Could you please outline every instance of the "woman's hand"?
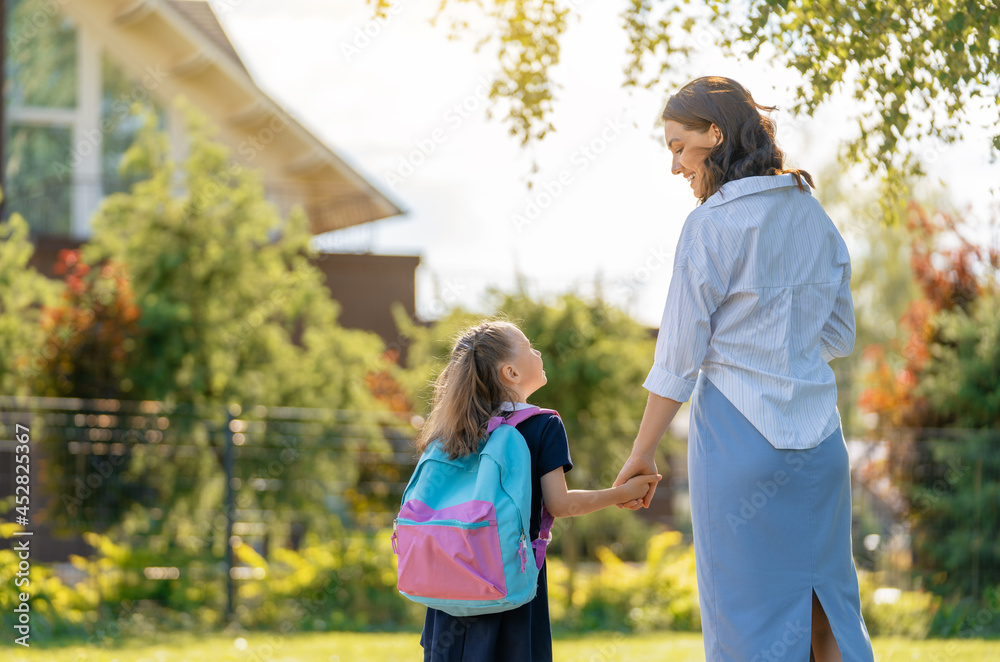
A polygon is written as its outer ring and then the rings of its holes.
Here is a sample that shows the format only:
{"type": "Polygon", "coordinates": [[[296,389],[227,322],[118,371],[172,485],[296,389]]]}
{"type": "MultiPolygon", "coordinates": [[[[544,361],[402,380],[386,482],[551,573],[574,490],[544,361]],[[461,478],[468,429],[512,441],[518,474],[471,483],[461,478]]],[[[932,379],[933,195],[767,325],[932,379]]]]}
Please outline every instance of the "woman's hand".
{"type": "MultiPolygon", "coordinates": [[[[658,473],[653,455],[645,455],[633,453],[625,463],[613,485],[615,487],[625,484],[630,478],[640,475],[654,475],[658,473]]],[[[635,511],[640,507],[648,508],[658,483],[652,482],[643,498],[638,498],[619,504],[619,508],[625,507],[635,511]]]]}
{"type": "Polygon", "coordinates": [[[641,474],[629,478],[620,488],[622,492],[625,502],[641,502],[647,493],[650,487],[662,479],[662,475],[658,474],[641,474]]]}

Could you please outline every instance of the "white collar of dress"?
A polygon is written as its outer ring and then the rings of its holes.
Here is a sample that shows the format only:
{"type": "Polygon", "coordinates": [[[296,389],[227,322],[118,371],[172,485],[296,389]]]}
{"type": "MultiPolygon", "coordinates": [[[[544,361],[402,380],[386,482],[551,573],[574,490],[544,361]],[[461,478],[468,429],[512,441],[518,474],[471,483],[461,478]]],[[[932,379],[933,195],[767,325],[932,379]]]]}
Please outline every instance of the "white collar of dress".
{"type": "Polygon", "coordinates": [[[516,411],[524,409],[533,407],[534,406],[523,402],[513,403],[506,401],[500,404],[500,408],[504,411],[516,411]]]}

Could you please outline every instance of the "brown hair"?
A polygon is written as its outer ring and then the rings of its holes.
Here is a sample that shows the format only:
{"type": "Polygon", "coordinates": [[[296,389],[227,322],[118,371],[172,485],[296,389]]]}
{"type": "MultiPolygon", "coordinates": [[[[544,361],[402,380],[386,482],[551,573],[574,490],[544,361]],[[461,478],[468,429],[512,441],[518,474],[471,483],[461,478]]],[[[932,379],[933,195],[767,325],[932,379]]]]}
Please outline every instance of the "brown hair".
{"type": "Polygon", "coordinates": [[[445,452],[452,458],[468,455],[478,450],[479,441],[485,437],[489,419],[499,413],[501,404],[506,401],[513,402],[516,396],[500,379],[501,364],[515,355],[515,342],[510,330],[516,328],[512,323],[501,321],[487,321],[466,330],[455,342],[449,362],[435,382],[433,407],[416,440],[417,449],[422,453],[431,441],[439,439],[445,452]]]}
{"type": "Polygon", "coordinates": [[[774,121],[757,111],[773,112],[777,107],[758,105],[747,90],[733,79],[708,75],[691,81],[668,99],[661,117],[663,121],[671,120],[681,124],[686,130],[704,133],[715,123],[722,132],[722,141],[711,150],[705,160],[705,185],[700,202],[704,202],[727,182],[751,176],[793,173],[798,189],[805,191],[802,179],[815,189],[811,175],[804,170],[783,168],[784,154],[776,145],[774,121]]]}

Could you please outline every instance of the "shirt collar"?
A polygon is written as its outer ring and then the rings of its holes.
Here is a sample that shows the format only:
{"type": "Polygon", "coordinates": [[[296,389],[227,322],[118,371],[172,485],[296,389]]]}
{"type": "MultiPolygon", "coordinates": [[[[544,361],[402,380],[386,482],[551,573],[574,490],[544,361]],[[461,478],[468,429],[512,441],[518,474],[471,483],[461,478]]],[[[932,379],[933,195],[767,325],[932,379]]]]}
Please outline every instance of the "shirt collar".
{"type": "MultiPolygon", "coordinates": [[[[752,176],[730,181],[725,184],[705,202],[707,206],[712,207],[729,202],[740,197],[778,188],[797,186],[794,176],[791,172],[777,175],[752,176]]],[[[805,183],[806,192],[810,192],[809,185],[805,183]]]]}
{"type": "Polygon", "coordinates": [[[504,401],[500,406],[503,411],[516,411],[532,407],[534,406],[524,402],[512,403],[508,401],[504,401]]]}

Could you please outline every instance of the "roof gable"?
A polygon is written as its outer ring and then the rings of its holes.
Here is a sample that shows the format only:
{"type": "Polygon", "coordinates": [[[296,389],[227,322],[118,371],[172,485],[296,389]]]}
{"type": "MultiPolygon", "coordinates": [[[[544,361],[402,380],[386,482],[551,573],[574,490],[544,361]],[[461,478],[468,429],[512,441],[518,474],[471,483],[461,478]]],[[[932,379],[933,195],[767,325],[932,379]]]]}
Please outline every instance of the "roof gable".
{"type": "Polygon", "coordinates": [[[231,147],[234,161],[262,171],[265,187],[275,194],[278,205],[285,213],[292,204],[301,204],[305,209],[313,235],[403,214],[403,210],[257,86],[243,64],[207,2],[200,0],[133,0],[124,4],[117,0],[75,0],[61,6],[91,37],[154,96],[169,106],[175,97],[184,96],[203,111],[219,129],[219,139],[231,147]]]}

